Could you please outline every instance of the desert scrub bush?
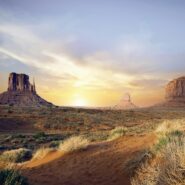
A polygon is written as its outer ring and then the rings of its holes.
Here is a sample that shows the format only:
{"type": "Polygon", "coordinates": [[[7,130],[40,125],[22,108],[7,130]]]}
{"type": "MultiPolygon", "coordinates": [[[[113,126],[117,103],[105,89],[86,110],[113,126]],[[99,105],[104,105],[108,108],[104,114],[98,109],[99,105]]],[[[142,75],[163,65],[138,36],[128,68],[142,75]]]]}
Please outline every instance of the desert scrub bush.
{"type": "Polygon", "coordinates": [[[125,127],[117,127],[112,130],[110,132],[108,139],[109,141],[114,140],[120,137],[125,135],[125,133],[129,130],[125,127]]]}
{"type": "Polygon", "coordinates": [[[5,162],[9,162],[16,163],[23,162],[30,159],[32,156],[32,151],[28,149],[22,148],[18,148],[20,149],[16,149],[8,151],[3,152],[0,156],[0,160],[5,162]]]}
{"type": "Polygon", "coordinates": [[[36,151],[33,155],[32,159],[40,159],[44,158],[47,154],[55,150],[52,148],[43,148],[45,147],[41,148],[37,150],[36,151]]]}
{"type": "Polygon", "coordinates": [[[37,133],[33,136],[35,139],[45,138],[46,136],[45,132],[39,132],[37,133]]]}
{"type": "Polygon", "coordinates": [[[77,150],[81,150],[86,148],[89,144],[89,140],[81,136],[71,136],[71,137],[67,139],[62,142],[61,143],[59,146],[59,150],[65,153],[69,153],[77,150]]]}
{"type": "Polygon", "coordinates": [[[125,167],[127,174],[132,175],[133,175],[135,171],[139,168],[141,164],[145,163],[147,161],[151,160],[153,158],[154,154],[150,149],[146,149],[139,151],[137,154],[128,161],[125,163],[125,167]]]}
{"type": "Polygon", "coordinates": [[[166,147],[168,143],[169,143],[175,139],[181,138],[185,136],[184,135],[183,131],[175,130],[173,131],[172,131],[163,136],[163,135],[160,137],[158,137],[158,142],[154,145],[153,149],[152,147],[153,152],[159,152],[166,147]]]}
{"type": "Polygon", "coordinates": [[[184,185],[185,183],[185,138],[183,137],[174,137],[174,138],[170,140],[164,149],[159,153],[155,157],[150,163],[145,163],[141,164],[140,168],[136,171],[136,175],[132,178],[131,183],[133,185],[184,185]]]}
{"type": "Polygon", "coordinates": [[[28,183],[27,178],[23,177],[20,173],[19,171],[11,169],[8,169],[0,171],[0,184],[3,185],[28,185],[28,183]]]}

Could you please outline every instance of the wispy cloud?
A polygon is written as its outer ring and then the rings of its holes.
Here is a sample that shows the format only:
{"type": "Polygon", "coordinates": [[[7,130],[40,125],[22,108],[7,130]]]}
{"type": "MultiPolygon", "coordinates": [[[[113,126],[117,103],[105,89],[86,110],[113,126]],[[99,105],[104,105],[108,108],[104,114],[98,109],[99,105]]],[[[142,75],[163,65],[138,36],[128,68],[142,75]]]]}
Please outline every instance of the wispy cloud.
{"type": "MultiPolygon", "coordinates": [[[[0,59],[8,61],[12,61],[12,59],[38,70],[41,77],[43,73],[51,80],[57,82],[58,87],[80,89],[91,91],[102,90],[124,92],[122,91],[140,92],[162,87],[170,77],[182,74],[185,67],[184,63],[185,57],[183,54],[179,55],[172,53],[167,53],[164,49],[164,43],[156,41],[153,38],[155,34],[149,31],[138,31],[138,33],[132,34],[126,34],[120,35],[109,49],[99,49],[99,46],[94,52],[90,51],[85,54],[78,55],[73,50],[71,46],[80,44],[80,40],[78,40],[77,36],[70,33],[68,34],[56,33],[54,29],[57,24],[51,21],[51,24],[41,23],[37,25],[31,22],[28,23],[19,21],[9,13],[1,11],[0,26],[0,59]],[[54,28],[49,28],[52,24],[54,28]],[[49,36],[55,34],[58,36],[49,36]],[[174,66],[176,66],[176,70],[174,70],[174,66]]],[[[79,23],[75,19],[74,24],[70,22],[70,26],[75,30],[75,25],[79,23]]],[[[48,86],[44,84],[42,89],[49,90],[48,86]]],[[[64,24],[68,25],[68,21],[64,21],[64,24]]]]}

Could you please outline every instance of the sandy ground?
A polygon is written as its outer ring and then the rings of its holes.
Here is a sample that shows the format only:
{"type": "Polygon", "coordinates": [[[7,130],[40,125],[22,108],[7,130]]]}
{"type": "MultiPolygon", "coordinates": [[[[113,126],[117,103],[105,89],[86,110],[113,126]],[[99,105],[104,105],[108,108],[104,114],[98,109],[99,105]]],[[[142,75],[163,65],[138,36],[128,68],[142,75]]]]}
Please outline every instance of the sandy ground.
{"type": "Polygon", "coordinates": [[[85,151],[80,151],[65,155],[59,152],[53,152],[47,155],[44,159],[28,162],[23,172],[24,175],[27,176],[31,185],[130,185],[130,179],[128,173],[126,173],[127,169],[124,168],[124,164],[139,151],[148,147],[155,142],[155,135],[151,134],[150,135],[138,136],[131,136],[123,137],[117,140],[109,142],[98,143],[90,145],[85,151]]]}

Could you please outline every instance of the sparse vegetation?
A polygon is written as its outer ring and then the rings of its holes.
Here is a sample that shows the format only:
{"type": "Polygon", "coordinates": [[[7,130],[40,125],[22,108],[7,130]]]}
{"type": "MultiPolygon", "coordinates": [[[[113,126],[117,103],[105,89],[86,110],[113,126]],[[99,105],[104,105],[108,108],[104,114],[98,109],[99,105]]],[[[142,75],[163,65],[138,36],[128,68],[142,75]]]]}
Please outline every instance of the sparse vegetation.
{"type": "Polygon", "coordinates": [[[127,174],[131,175],[139,168],[141,164],[143,164],[147,161],[153,158],[154,154],[150,149],[145,149],[138,152],[138,153],[125,164],[125,169],[127,173],[127,174]]]}
{"type": "Polygon", "coordinates": [[[32,151],[28,149],[22,148],[18,149],[17,149],[3,152],[0,156],[0,160],[4,162],[9,162],[16,163],[23,162],[30,159],[32,156],[32,151]]]}
{"type": "Polygon", "coordinates": [[[135,174],[131,181],[131,185],[181,185],[185,184],[185,175],[184,177],[185,171],[185,138],[183,132],[181,131],[183,127],[184,122],[178,122],[174,121],[176,122],[165,122],[160,126],[158,127],[157,132],[162,136],[158,138],[158,143],[150,150],[156,152],[151,161],[148,160],[140,163],[139,167],[135,172],[135,174]],[[173,125],[176,124],[177,122],[177,125],[173,125]]]}
{"type": "Polygon", "coordinates": [[[33,154],[33,158],[31,159],[40,159],[44,158],[47,154],[55,150],[51,148],[45,148],[43,147],[39,149],[33,154]]]}
{"type": "MultiPolygon", "coordinates": [[[[37,161],[30,161],[29,164],[38,163],[36,162],[45,157],[44,162],[52,151],[58,150],[64,153],[69,153],[78,150],[86,149],[90,142],[97,142],[93,145],[98,146],[91,150],[97,152],[97,155],[102,157],[101,150],[110,152],[110,160],[112,156],[116,159],[121,160],[125,163],[124,159],[121,158],[125,151],[132,155],[128,155],[124,158],[128,161],[125,168],[126,172],[129,172],[129,175],[133,175],[132,180],[133,185],[156,185],[156,181],[158,181],[158,185],[181,185],[175,182],[170,184],[163,181],[159,183],[159,179],[163,178],[162,173],[164,175],[168,173],[163,168],[170,170],[172,169],[165,161],[175,159],[164,157],[170,154],[164,153],[175,139],[175,146],[184,136],[185,121],[184,116],[185,110],[167,109],[158,110],[154,109],[121,110],[104,110],[61,108],[53,108],[49,109],[45,108],[38,109],[30,108],[21,109],[13,106],[10,111],[7,107],[0,108],[0,130],[2,133],[0,136],[0,159],[6,160],[7,163],[2,164],[2,169],[9,165],[8,161],[21,162],[26,160],[20,156],[20,159],[9,157],[6,152],[13,150],[18,150],[15,148],[27,148],[33,151],[35,151],[32,159],[37,161]],[[112,142],[107,142],[107,141],[114,140],[125,135],[126,142],[130,142],[130,138],[135,137],[142,141],[145,136],[152,135],[152,144],[156,138],[155,136],[153,139],[153,132],[157,133],[157,143],[150,148],[146,149],[143,146],[145,143],[138,143],[136,138],[136,145],[133,140],[134,146],[139,146],[137,149],[133,148],[130,144],[127,149],[127,143],[122,145],[122,139],[112,142]],[[111,146],[111,150],[120,150],[115,152],[109,150],[108,146],[111,146]],[[123,145],[126,148],[118,148],[123,145]],[[104,143],[98,143],[102,141],[106,141],[104,143]],[[134,150],[130,153],[130,148],[134,150]],[[142,146],[141,151],[140,151],[140,146],[142,146]],[[112,146],[114,143],[116,147],[112,146]]],[[[173,155],[173,158],[177,157],[176,163],[172,163],[173,167],[178,165],[178,161],[183,162],[179,157],[173,155]]],[[[66,161],[72,156],[68,155],[66,161]]],[[[77,155],[81,155],[80,151],[77,155]]],[[[181,146],[179,143],[177,147],[181,146]]],[[[176,172],[172,171],[174,175],[176,172]]],[[[111,166],[112,162],[108,165],[111,166]]],[[[25,173],[24,175],[29,176],[25,173]]]]}
{"type": "Polygon", "coordinates": [[[181,130],[185,124],[185,120],[183,119],[178,119],[176,120],[166,120],[157,127],[156,132],[156,133],[160,135],[164,135],[168,134],[172,132],[181,130]]]}
{"type": "Polygon", "coordinates": [[[108,138],[109,141],[113,140],[125,135],[125,133],[129,130],[125,127],[118,127],[114,128],[114,129],[110,131],[110,134],[108,138]]]}
{"type": "Polygon", "coordinates": [[[73,136],[63,141],[59,146],[59,150],[65,153],[69,153],[77,150],[81,150],[86,148],[88,146],[89,142],[87,139],[81,136],[73,136]]]}
{"type": "Polygon", "coordinates": [[[26,178],[21,175],[19,171],[12,169],[8,169],[0,171],[0,184],[3,185],[28,185],[28,182],[26,178]]]}

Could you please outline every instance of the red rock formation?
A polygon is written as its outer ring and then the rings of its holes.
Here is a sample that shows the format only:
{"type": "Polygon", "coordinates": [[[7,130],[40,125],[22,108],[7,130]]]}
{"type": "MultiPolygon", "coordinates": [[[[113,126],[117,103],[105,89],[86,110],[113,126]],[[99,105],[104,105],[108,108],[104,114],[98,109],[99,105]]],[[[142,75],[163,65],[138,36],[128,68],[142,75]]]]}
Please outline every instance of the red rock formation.
{"type": "Polygon", "coordinates": [[[27,91],[36,92],[35,89],[35,85],[30,84],[29,80],[29,76],[25,74],[22,74],[10,73],[9,77],[8,86],[8,91],[27,91]]]}
{"type": "Polygon", "coordinates": [[[7,104],[11,105],[20,106],[32,106],[36,107],[43,106],[51,106],[52,104],[41,98],[36,92],[35,84],[33,82],[33,86],[29,81],[29,76],[25,74],[22,74],[10,73],[9,77],[8,86],[8,90],[0,95],[0,104],[7,105],[7,104]]]}
{"type": "Polygon", "coordinates": [[[173,80],[168,83],[166,87],[166,97],[165,97],[167,101],[185,101],[185,77],[180,77],[180,78],[173,80]]]}
{"type": "Polygon", "coordinates": [[[165,90],[165,98],[164,102],[158,104],[153,107],[165,107],[169,108],[173,107],[180,108],[184,108],[185,106],[185,77],[181,77],[176,79],[175,79],[171,81],[166,85],[165,90]]]}
{"type": "Polygon", "coordinates": [[[115,106],[114,105],[114,109],[134,109],[138,107],[132,103],[131,98],[129,93],[126,93],[120,102],[115,106]]]}

